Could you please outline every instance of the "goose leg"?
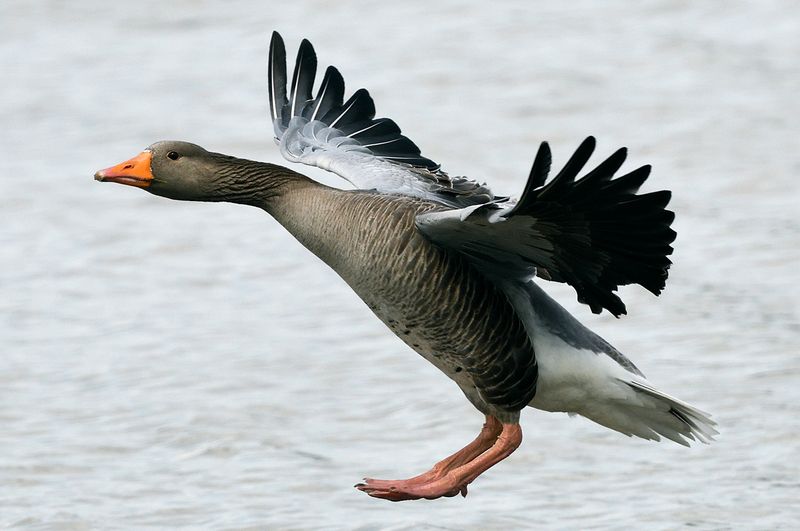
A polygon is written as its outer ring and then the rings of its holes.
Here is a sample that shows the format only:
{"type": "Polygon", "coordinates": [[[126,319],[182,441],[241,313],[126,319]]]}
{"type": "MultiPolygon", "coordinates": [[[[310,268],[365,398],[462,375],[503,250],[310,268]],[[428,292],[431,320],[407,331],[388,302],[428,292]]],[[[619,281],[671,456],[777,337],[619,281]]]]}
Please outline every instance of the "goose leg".
{"type": "Polygon", "coordinates": [[[365,488],[389,488],[401,483],[406,485],[427,483],[440,478],[447,474],[450,470],[469,462],[491,447],[495,442],[501,431],[502,425],[496,418],[487,415],[486,420],[480,433],[475,439],[465,447],[437,463],[429,470],[417,476],[404,480],[381,480],[369,478],[364,478],[365,483],[356,484],[356,488],[366,492],[365,488]]]}
{"type": "Polygon", "coordinates": [[[454,496],[459,493],[466,497],[468,484],[486,470],[512,453],[521,444],[522,434],[519,424],[501,424],[497,419],[487,416],[487,421],[478,437],[463,449],[438,463],[428,472],[407,480],[378,480],[368,479],[355,487],[371,496],[396,501],[425,498],[430,499],[454,496]]]}

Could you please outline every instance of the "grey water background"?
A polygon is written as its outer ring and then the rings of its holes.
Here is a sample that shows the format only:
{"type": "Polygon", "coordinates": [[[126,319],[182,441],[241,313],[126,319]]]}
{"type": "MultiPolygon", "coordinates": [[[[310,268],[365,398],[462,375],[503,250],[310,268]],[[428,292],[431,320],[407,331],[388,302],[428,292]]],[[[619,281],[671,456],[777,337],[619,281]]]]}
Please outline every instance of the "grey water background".
{"type": "MultiPolygon", "coordinates": [[[[0,179],[0,526],[40,529],[214,528],[227,529],[579,529],[600,528],[796,529],[800,520],[800,220],[800,8],[792,1],[497,2],[165,2],[37,1],[4,0],[0,6],[0,179]],[[631,148],[628,169],[650,162],[655,168],[647,189],[673,189],[678,236],[668,289],[658,299],[635,287],[623,288],[628,317],[593,316],[564,286],[546,285],[559,301],[629,356],[661,388],[714,414],[722,433],[715,444],[690,448],[630,439],[584,420],[528,409],[523,413],[523,447],[472,484],[468,498],[393,504],[369,498],[350,487],[362,477],[405,477],[419,472],[472,439],[482,421],[455,386],[395,338],[337,277],[263,212],[237,205],[176,203],[127,187],[95,183],[92,172],[129,158],[156,139],[183,139],[238,156],[281,163],[266,116],[266,50],[272,29],[283,32],[291,57],[303,36],[313,40],[323,65],[337,64],[352,90],[369,87],[381,115],[390,116],[444,169],[490,182],[498,193],[519,194],[539,141],[549,140],[558,166],[588,133],[599,137],[597,161],[623,144],[631,148]]],[[[319,170],[295,168],[330,184],[339,182],[319,170]]]]}

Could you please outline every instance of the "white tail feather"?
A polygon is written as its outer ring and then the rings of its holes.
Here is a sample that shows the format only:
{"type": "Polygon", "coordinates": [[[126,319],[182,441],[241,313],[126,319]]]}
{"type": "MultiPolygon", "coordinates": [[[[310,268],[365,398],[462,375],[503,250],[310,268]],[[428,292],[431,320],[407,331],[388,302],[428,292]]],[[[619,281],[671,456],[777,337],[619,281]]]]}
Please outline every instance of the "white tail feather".
{"type": "Polygon", "coordinates": [[[624,434],[658,441],[663,437],[688,447],[690,441],[698,441],[707,444],[719,433],[715,428],[716,424],[708,414],[686,403],[659,391],[645,382],[634,380],[624,380],[617,378],[618,382],[634,392],[625,400],[614,399],[613,403],[606,403],[596,408],[589,408],[579,413],[593,421],[624,434]]]}
{"type": "MultiPolygon", "coordinates": [[[[719,432],[713,427],[717,425],[711,418],[709,414],[658,390],[645,383],[637,381],[625,382],[636,391],[645,395],[655,400],[662,410],[666,405],[668,414],[679,421],[680,430],[676,432],[689,439],[695,439],[708,445],[719,432]]],[[[674,440],[665,431],[657,430],[657,432],[674,440]]]]}

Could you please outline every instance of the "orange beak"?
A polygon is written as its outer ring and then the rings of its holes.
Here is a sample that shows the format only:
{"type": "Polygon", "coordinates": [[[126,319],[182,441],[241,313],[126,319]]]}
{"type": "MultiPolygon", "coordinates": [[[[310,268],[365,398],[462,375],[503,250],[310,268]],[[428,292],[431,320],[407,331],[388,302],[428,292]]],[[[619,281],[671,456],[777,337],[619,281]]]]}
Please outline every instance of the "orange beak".
{"type": "Polygon", "coordinates": [[[143,152],[129,160],[112,167],[101,170],[95,173],[95,179],[99,181],[109,181],[142,188],[147,188],[154,178],[151,169],[152,152],[148,151],[143,152]]]}

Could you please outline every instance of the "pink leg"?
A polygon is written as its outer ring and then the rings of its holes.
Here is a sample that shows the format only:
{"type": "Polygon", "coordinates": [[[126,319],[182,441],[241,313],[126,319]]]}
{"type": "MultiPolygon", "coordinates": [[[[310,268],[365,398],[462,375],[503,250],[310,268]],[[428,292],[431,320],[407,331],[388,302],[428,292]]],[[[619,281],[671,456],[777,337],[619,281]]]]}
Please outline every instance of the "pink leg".
{"type": "Polygon", "coordinates": [[[364,483],[360,483],[354,486],[365,493],[369,489],[383,489],[395,487],[399,483],[409,486],[413,484],[424,484],[443,477],[451,470],[471,461],[488,449],[494,444],[502,429],[502,425],[496,418],[487,415],[482,429],[477,438],[460,450],[435,464],[431,469],[417,476],[404,480],[381,480],[369,478],[364,478],[364,483]]]}
{"type": "MultiPolygon", "coordinates": [[[[439,463],[429,472],[408,480],[388,481],[370,480],[355,487],[371,496],[395,501],[410,500],[423,498],[430,499],[453,496],[460,493],[465,496],[467,492],[467,485],[490,467],[509,456],[521,444],[522,434],[519,424],[502,424],[502,431],[494,443],[490,442],[479,452],[481,438],[485,431],[491,433],[490,423],[487,416],[487,422],[480,436],[472,443],[452,456],[439,463]]],[[[496,423],[496,419],[491,419],[496,423]]]]}

